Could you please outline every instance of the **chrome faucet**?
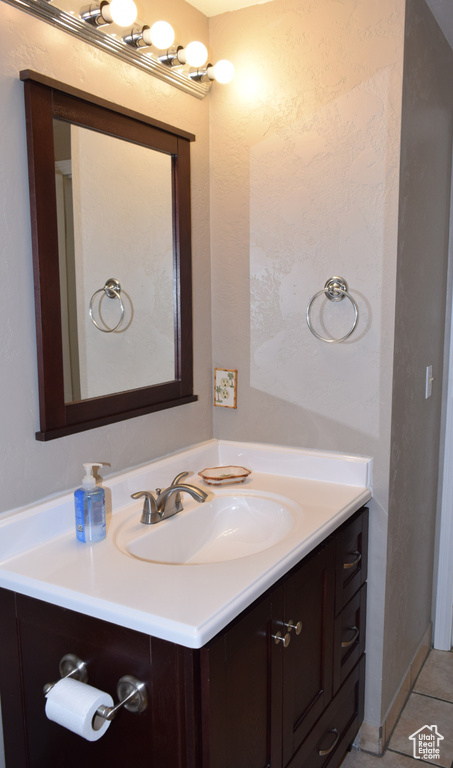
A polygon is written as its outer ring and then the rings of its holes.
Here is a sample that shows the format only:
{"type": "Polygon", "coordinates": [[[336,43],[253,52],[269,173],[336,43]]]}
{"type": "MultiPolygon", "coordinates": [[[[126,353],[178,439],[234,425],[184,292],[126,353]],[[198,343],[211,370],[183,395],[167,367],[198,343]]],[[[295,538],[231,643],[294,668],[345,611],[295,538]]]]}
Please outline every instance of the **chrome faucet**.
{"type": "Polygon", "coordinates": [[[185,477],[189,475],[189,472],[182,472],[175,477],[170,486],[165,489],[156,488],[156,495],[149,491],[142,491],[132,494],[132,499],[144,498],[144,504],[140,522],[147,525],[154,524],[170,517],[181,511],[183,508],[181,497],[182,492],[188,493],[197,501],[201,503],[207,498],[207,494],[201,489],[195,486],[181,482],[185,477]]]}

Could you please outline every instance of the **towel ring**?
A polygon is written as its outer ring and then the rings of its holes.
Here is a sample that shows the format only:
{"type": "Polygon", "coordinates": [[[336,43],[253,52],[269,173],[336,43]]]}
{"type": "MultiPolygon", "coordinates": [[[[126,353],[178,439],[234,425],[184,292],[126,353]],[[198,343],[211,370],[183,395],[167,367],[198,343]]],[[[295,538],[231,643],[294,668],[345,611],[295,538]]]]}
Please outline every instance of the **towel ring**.
{"type": "Polygon", "coordinates": [[[342,277],[334,276],[327,280],[323,289],[317,292],[310,300],[307,308],[306,319],[308,327],[312,334],[318,339],[327,343],[340,343],[349,338],[357,326],[358,318],[358,305],[348,291],[348,286],[346,281],[342,277]],[[340,338],[327,338],[320,335],[311,325],[310,314],[311,308],[315,300],[323,294],[328,300],[336,302],[342,301],[345,297],[349,299],[352,305],[354,312],[354,320],[351,328],[345,335],[340,338]]]}
{"type": "MultiPolygon", "coordinates": [[[[103,287],[94,292],[91,298],[89,306],[89,315],[92,322],[99,331],[106,333],[112,333],[120,327],[123,321],[125,310],[121,295],[121,286],[118,280],[112,278],[108,279],[103,287]],[[121,314],[118,323],[112,328],[107,327],[103,328],[96,321],[93,315],[93,302],[98,293],[102,293],[109,298],[116,298],[120,301],[121,314]]],[[[101,303],[104,296],[102,296],[99,301],[99,308],[101,303]]]]}

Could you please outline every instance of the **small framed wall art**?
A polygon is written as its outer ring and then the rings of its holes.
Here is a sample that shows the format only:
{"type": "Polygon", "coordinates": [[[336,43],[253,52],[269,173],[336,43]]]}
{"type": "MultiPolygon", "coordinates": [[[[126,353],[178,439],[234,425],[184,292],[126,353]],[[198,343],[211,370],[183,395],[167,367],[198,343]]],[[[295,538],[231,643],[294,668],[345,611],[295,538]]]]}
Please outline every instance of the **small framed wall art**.
{"type": "Polygon", "coordinates": [[[214,405],[217,406],[233,408],[237,408],[237,370],[232,370],[220,368],[215,368],[214,377],[214,405]]]}

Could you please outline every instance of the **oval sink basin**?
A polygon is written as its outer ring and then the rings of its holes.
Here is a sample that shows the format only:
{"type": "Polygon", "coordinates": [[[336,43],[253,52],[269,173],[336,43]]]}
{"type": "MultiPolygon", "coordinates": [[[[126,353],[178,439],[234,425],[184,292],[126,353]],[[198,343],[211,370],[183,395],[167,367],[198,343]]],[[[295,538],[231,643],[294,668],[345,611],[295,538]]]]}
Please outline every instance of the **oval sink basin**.
{"type": "Polygon", "coordinates": [[[290,509],[291,501],[287,505],[279,500],[259,495],[239,493],[232,495],[221,495],[161,522],[148,527],[139,523],[140,532],[134,524],[134,538],[129,538],[125,530],[117,539],[117,546],[126,553],[136,558],[150,562],[165,564],[191,565],[215,563],[238,559],[258,553],[271,547],[284,538],[291,530],[294,524],[294,516],[290,509]]]}

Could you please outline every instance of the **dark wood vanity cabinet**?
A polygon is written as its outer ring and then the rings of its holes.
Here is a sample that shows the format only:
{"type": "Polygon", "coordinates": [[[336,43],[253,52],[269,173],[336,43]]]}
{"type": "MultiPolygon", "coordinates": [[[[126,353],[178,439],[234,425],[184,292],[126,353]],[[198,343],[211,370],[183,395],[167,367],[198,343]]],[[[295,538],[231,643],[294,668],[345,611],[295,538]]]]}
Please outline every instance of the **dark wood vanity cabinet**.
{"type": "Polygon", "coordinates": [[[201,702],[204,739],[203,768],[307,768],[338,765],[357,732],[363,717],[367,530],[367,510],[360,510],[325,542],[294,568],[270,591],[200,652],[201,676],[204,687],[201,702]]]}
{"type": "Polygon", "coordinates": [[[217,639],[200,651],[202,679],[205,683],[202,699],[203,730],[206,735],[204,764],[213,768],[262,768],[285,765],[321,715],[332,695],[333,613],[333,564],[329,547],[323,547],[305,560],[280,584],[217,639]]]}
{"type": "Polygon", "coordinates": [[[0,679],[7,768],[70,768],[83,764],[85,768],[108,763],[116,768],[132,764],[144,768],[337,768],[363,720],[367,528],[367,509],[358,512],[202,649],[193,650],[0,589],[0,679]],[[122,710],[100,741],[90,743],[46,719],[42,686],[57,679],[60,657],[71,651],[87,662],[90,684],[110,692],[114,698],[118,678],[127,673],[145,681],[149,697],[149,708],[139,716],[122,710]]]}

